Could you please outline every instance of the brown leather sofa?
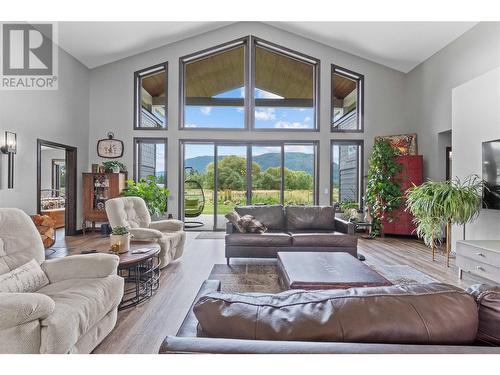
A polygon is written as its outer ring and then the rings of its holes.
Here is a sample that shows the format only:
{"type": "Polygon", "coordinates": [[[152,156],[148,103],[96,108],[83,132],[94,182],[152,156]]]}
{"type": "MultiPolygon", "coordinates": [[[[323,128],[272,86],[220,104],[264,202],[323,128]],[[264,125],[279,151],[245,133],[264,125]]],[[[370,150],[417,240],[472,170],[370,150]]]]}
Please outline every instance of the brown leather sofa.
{"type": "MultiPolygon", "coordinates": [[[[191,307],[176,336],[167,336],[160,348],[159,353],[281,354],[409,354],[500,354],[500,338],[500,288],[481,285],[470,288],[466,292],[444,284],[433,284],[410,287],[365,288],[331,291],[326,291],[330,299],[343,301],[332,303],[337,306],[337,312],[345,317],[352,317],[358,310],[357,319],[351,319],[351,324],[342,321],[345,336],[343,342],[320,340],[315,341],[271,339],[243,339],[206,337],[207,333],[202,330],[191,307]],[[383,314],[376,313],[388,308],[391,316],[399,315],[397,320],[401,326],[395,326],[391,319],[387,319],[387,311],[383,314]],[[418,344],[410,343],[397,343],[406,335],[407,340],[410,334],[418,344]],[[364,337],[377,342],[355,342],[356,337],[364,337]],[[380,342],[384,334],[388,334],[392,343],[380,342]],[[446,305],[440,308],[431,304],[439,299],[446,305]],[[448,330],[453,337],[443,336],[443,332],[448,330]],[[371,314],[367,317],[363,309],[369,309],[371,314]],[[455,332],[455,324],[464,328],[455,332]],[[383,326],[383,321],[389,322],[389,326],[383,326]],[[461,343],[451,346],[450,342],[461,343]],[[405,310],[404,306],[413,308],[405,310]],[[415,311],[413,303],[417,303],[415,311]]],[[[220,282],[216,280],[206,280],[194,301],[211,299],[220,286],[220,282]]],[[[320,309],[313,313],[325,316],[328,312],[320,309]]],[[[311,334],[312,328],[295,330],[311,334]]],[[[307,313],[311,304],[306,304],[301,313],[307,313]]],[[[340,332],[338,327],[330,326],[330,332],[340,332]]],[[[241,313],[239,305],[233,318],[241,313]]],[[[291,332],[287,326],[285,337],[291,332]]],[[[264,319],[271,319],[268,315],[264,314],[264,319]]],[[[314,327],[318,332],[323,327],[314,327]]],[[[260,337],[269,336],[269,331],[260,337]]],[[[304,323],[300,317],[298,325],[304,323]]],[[[284,321],[280,320],[275,327],[284,321]]]]}
{"type": "Polygon", "coordinates": [[[263,234],[253,233],[239,233],[231,223],[227,223],[225,241],[225,254],[228,265],[231,258],[276,258],[279,251],[347,252],[356,257],[357,253],[357,238],[354,234],[355,229],[353,224],[335,217],[335,209],[331,206],[299,206],[289,205],[284,207],[280,205],[260,206],[250,206],[236,207],[235,211],[241,216],[246,215],[252,215],[269,229],[263,234]]]}

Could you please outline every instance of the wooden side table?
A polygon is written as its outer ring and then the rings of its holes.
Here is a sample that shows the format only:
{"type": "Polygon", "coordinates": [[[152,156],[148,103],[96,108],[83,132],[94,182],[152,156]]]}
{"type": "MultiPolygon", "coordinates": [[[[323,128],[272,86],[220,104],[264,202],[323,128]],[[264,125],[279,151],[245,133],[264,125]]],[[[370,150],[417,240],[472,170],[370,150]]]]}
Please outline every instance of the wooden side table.
{"type": "MultiPolygon", "coordinates": [[[[160,250],[159,244],[155,241],[131,241],[129,252],[117,255],[119,256],[118,275],[125,279],[125,284],[124,295],[119,306],[120,310],[133,307],[151,298],[159,288],[160,282],[159,254],[160,250]],[[138,254],[132,254],[132,251],[141,248],[149,248],[149,252],[138,254]]],[[[77,255],[88,252],[110,253],[110,245],[109,238],[103,238],[102,240],[91,245],[84,245],[56,252],[47,258],[52,258],[77,255]]]]}

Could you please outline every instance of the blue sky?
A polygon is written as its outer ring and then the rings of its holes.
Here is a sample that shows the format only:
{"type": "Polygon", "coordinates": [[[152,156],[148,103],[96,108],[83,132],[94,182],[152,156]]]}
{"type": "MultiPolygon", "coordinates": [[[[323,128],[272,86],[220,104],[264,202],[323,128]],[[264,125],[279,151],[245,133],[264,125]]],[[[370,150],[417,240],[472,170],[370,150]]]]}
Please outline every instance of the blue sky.
{"type": "MultiPolygon", "coordinates": [[[[186,106],[185,111],[185,127],[209,128],[213,127],[218,128],[244,128],[244,117],[245,119],[244,107],[219,107],[197,106],[186,106]]],[[[271,107],[259,107],[255,109],[255,128],[265,128],[310,129],[314,127],[313,116],[313,108],[293,108],[271,107]]],[[[215,98],[244,98],[244,88],[239,88],[215,96],[215,98]]],[[[282,99],[282,97],[259,89],[255,89],[255,98],[267,98],[282,99]]]]}

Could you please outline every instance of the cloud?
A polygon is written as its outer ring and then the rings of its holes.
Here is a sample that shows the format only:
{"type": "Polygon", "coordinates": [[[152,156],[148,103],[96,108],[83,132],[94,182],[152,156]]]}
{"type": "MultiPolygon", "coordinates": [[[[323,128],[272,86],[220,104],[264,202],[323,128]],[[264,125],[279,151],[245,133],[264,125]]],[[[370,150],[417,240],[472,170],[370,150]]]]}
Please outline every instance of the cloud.
{"type": "Polygon", "coordinates": [[[243,113],[244,112],[244,108],[243,107],[240,107],[236,108],[236,111],[240,113],[243,113]]]}
{"type": "Polygon", "coordinates": [[[279,122],[276,122],[274,127],[276,128],[287,129],[293,129],[310,128],[310,126],[306,124],[299,122],[277,121],[279,122]]]}
{"type": "Polygon", "coordinates": [[[211,107],[205,106],[207,107],[201,107],[200,109],[201,113],[208,116],[211,113],[212,107],[211,107]]]}
{"type": "Polygon", "coordinates": [[[276,118],[275,114],[275,110],[272,108],[266,108],[262,110],[255,110],[255,119],[264,121],[275,120],[276,118]]]}
{"type": "Polygon", "coordinates": [[[184,126],[184,127],[189,128],[195,128],[200,127],[197,124],[193,123],[186,123],[184,126]]]}
{"type": "Polygon", "coordinates": [[[311,117],[308,116],[304,118],[304,122],[310,122],[311,121],[311,117]]]}

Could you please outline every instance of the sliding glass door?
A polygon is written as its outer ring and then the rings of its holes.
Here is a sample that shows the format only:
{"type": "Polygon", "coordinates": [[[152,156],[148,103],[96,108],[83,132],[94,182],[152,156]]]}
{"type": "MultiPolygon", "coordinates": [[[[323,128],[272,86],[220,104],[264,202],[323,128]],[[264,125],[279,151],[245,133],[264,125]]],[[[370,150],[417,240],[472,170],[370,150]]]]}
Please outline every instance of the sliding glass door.
{"type": "Polygon", "coordinates": [[[183,153],[183,196],[180,203],[183,210],[186,227],[198,230],[224,230],[227,221],[224,216],[238,206],[249,204],[271,205],[276,204],[315,204],[317,200],[316,188],[317,152],[317,144],[313,142],[296,143],[290,142],[281,142],[243,143],[223,141],[198,142],[194,141],[183,141],[181,149],[183,153]]]}

